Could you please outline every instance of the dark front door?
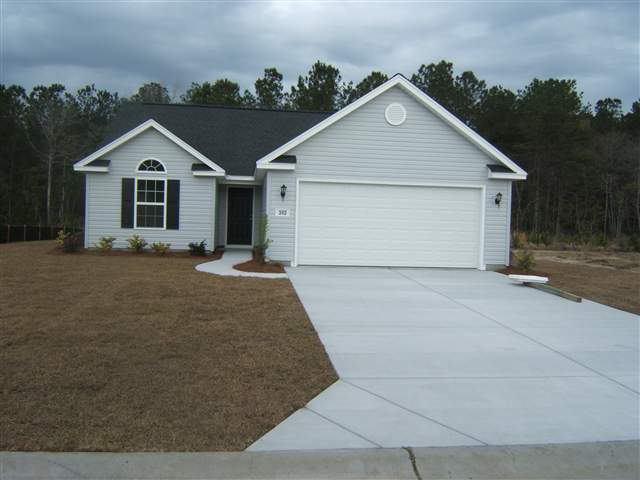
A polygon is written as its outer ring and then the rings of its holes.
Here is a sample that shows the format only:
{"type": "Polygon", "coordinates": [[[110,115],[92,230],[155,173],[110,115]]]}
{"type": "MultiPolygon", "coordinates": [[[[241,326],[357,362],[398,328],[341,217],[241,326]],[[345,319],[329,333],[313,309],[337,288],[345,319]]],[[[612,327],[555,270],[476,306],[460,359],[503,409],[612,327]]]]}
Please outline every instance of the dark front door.
{"type": "Polygon", "coordinates": [[[253,188],[248,188],[228,187],[228,194],[227,219],[227,245],[252,245],[252,225],[253,203],[253,188]]]}

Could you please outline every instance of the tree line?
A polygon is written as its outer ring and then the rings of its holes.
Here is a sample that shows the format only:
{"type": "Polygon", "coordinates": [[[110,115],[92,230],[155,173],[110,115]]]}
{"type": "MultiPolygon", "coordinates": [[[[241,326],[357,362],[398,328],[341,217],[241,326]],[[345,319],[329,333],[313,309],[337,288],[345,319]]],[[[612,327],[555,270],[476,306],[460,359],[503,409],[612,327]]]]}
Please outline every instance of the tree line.
{"type": "MultiPolygon", "coordinates": [[[[627,235],[637,237],[640,233],[640,100],[634,101],[630,110],[624,113],[620,98],[604,98],[591,105],[584,101],[574,79],[535,79],[516,92],[499,85],[490,86],[471,71],[455,72],[452,63],[443,60],[438,63],[424,64],[410,77],[411,81],[528,171],[528,181],[514,183],[512,228],[547,238],[577,237],[602,241],[627,235]]],[[[83,213],[82,177],[72,172],[72,163],[96,149],[110,119],[122,104],[133,102],[206,104],[250,108],[330,111],[342,108],[388,80],[386,73],[374,71],[356,83],[344,81],[337,67],[318,61],[287,90],[281,73],[275,68],[267,68],[254,84],[253,91],[241,89],[238,83],[226,78],[200,83],[193,82],[180,97],[170,95],[167,87],[155,82],[144,84],[130,98],[119,98],[118,94],[89,85],[72,93],[62,85],[36,86],[28,93],[21,87],[0,85],[0,223],[26,223],[31,224],[78,223],[83,213]]]]}

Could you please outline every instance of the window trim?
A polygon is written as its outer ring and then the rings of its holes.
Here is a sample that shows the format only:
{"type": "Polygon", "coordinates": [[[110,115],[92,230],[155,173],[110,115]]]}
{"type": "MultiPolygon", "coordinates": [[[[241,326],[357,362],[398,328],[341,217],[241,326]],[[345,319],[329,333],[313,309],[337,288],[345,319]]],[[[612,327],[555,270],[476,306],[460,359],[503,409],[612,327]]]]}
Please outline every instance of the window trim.
{"type": "Polygon", "coordinates": [[[156,175],[165,175],[169,172],[167,172],[166,164],[157,158],[153,157],[146,157],[138,163],[135,170],[136,174],[140,174],[145,175],[145,174],[156,175]],[[144,162],[148,161],[151,160],[155,161],[161,164],[165,171],[150,171],[146,170],[142,171],[140,168],[144,162]]]}
{"type": "MultiPolygon", "coordinates": [[[[134,186],[134,229],[145,230],[166,230],[167,220],[167,178],[148,177],[142,176],[136,176],[134,186]],[[160,181],[164,183],[164,202],[138,202],[138,180],[145,180],[160,181]],[[138,212],[137,208],[138,204],[143,205],[159,205],[163,206],[163,227],[138,227],[138,212]]],[[[160,171],[155,173],[161,173],[160,171]]]]}

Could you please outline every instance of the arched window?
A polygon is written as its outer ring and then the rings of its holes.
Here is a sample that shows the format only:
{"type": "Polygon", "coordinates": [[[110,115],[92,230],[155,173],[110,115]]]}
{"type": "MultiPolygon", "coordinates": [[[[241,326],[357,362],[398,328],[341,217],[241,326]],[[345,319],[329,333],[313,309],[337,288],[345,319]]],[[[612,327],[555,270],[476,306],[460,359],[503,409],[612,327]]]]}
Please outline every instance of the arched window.
{"type": "Polygon", "coordinates": [[[156,173],[162,173],[166,172],[164,165],[160,161],[153,159],[146,159],[139,164],[138,169],[139,172],[156,173]]]}
{"type": "Polygon", "coordinates": [[[164,229],[166,224],[166,190],[167,180],[164,175],[158,177],[154,174],[166,174],[166,170],[164,164],[158,160],[152,158],[148,158],[140,162],[136,171],[141,175],[136,178],[135,199],[135,228],[157,228],[164,229]]]}

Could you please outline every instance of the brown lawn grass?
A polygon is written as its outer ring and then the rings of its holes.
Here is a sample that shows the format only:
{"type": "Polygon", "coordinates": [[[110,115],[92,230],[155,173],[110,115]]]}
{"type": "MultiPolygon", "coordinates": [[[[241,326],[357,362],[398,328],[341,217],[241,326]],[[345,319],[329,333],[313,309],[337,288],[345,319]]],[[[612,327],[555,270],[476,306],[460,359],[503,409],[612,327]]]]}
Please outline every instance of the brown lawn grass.
{"type": "Polygon", "coordinates": [[[533,274],[541,274],[549,277],[549,284],[573,294],[629,312],[640,314],[640,254],[602,251],[585,252],[577,251],[534,251],[536,262],[533,274]]]}
{"type": "Polygon", "coordinates": [[[288,280],[224,278],[194,271],[193,267],[204,259],[178,256],[161,257],[146,253],[141,255],[53,254],[54,242],[34,242],[0,245],[0,360],[2,376],[0,450],[95,451],[191,451],[242,450],[337,379],[323,348],[288,280]]]}

